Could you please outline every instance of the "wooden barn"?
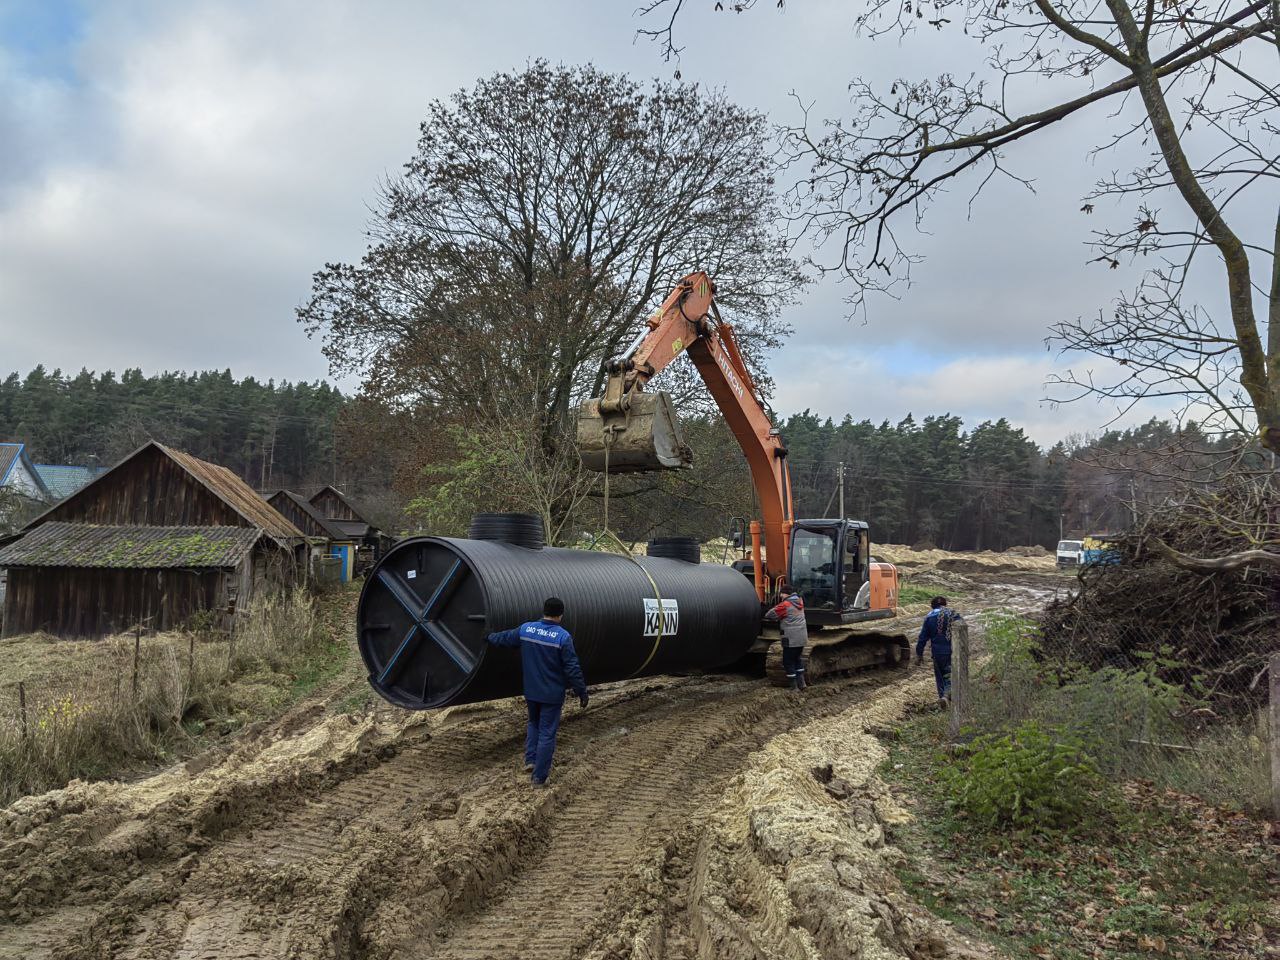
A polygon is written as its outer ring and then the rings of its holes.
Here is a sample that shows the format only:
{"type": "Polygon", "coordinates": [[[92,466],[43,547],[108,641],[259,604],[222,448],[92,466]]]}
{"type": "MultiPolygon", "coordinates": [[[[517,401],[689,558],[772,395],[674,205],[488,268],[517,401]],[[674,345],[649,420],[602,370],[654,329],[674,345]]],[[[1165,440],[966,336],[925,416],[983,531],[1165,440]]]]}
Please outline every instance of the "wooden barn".
{"type": "Polygon", "coordinates": [[[0,565],[8,575],[0,637],[40,630],[61,636],[92,637],[125,630],[140,622],[155,630],[174,629],[202,611],[210,611],[229,627],[259,592],[270,587],[296,582],[305,577],[307,542],[303,533],[229,470],[152,441],[30,523],[21,538],[0,549],[0,565]]]}
{"type": "Polygon", "coordinates": [[[325,486],[311,497],[309,502],[322,516],[339,530],[354,545],[354,550],[334,549],[333,555],[342,557],[349,572],[344,579],[363,573],[373,566],[391,544],[393,540],[383,533],[342,493],[332,486],[325,486]]]}
{"type": "Polygon", "coordinates": [[[318,581],[327,581],[321,573],[323,561],[332,560],[337,582],[348,582],[354,574],[354,562],[360,542],[340,528],[337,522],[328,520],[317,507],[300,495],[288,490],[279,490],[267,496],[267,502],[307,536],[310,543],[310,573],[318,581]]]}

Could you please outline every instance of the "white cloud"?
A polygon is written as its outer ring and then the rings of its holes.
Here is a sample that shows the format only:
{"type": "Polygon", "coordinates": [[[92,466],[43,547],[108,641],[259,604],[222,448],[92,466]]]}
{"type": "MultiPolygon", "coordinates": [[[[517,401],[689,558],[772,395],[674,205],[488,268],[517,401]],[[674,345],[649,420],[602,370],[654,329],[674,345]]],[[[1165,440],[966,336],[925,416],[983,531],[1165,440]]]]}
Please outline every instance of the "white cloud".
{"type": "MultiPolygon", "coordinates": [[[[910,412],[916,417],[948,413],[961,416],[970,429],[985,420],[1007,419],[1045,447],[1071,434],[1091,434],[1122,412],[1113,407],[1088,400],[1056,405],[1045,400],[1045,383],[1053,372],[1061,372],[1064,365],[1048,354],[995,354],[955,357],[936,364],[924,354],[914,366],[899,355],[890,360],[879,350],[804,348],[785,348],[774,357],[773,366],[778,385],[773,404],[782,415],[808,410],[838,420],[847,413],[857,420],[897,422],[910,412]]],[[[1122,415],[1118,425],[1126,426],[1138,423],[1161,411],[1149,404],[1122,415]]],[[[1103,378],[1113,371],[1095,363],[1093,371],[1103,378]]]]}
{"type": "MultiPolygon", "coordinates": [[[[62,73],[34,74],[0,47],[0,138],[17,131],[0,162],[0,372],[28,367],[190,369],[230,366],[238,374],[292,379],[325,376],[325,360],[293,320],[293,309],[308,293],[311,273],[327,261],[356,259],[379,177],[409,159],[426,103],[473,83],[477,77],[542,56],[647,76],[672,74],[652,44],[633,41],[632,7],[627,4],[392,2],[353,5],[339,0],[93,3],[62,73]]],[[[1115,274],[1085,270],[1078,197],[1095,175],[1082,161],[1088,141],[1075,126],[1029,147],[1014,166],[1043,175],[1034,196],[1013,185],[998,185],[969,215],[966,193],[942,198],[918,243],[929,258],[900,302],[881,302],[865,327],[846,322],[842,288],[826,281],[791,315],[798,334],[774,362],[779,406],[877,418],[953,410],[971,420],[1007,415],[1049,440],[1068,424],[1095,427],[1107,413],[1079,405],[1068,413],[1041,409],[1039,384],[1052,359],[1036,353],[1048,322],[1093,311],[1119,285],[1115,274]],[[915,370],[951,367],[955,376],[918,378],[915,370]],[[984,351],[982,363],[955,357],[984,351]]],[[[822,116],[842,110],[851,71],[879,79],[964,66],[968,42],[957,35],[923,37],[916,64],[905,64],[898,44],[855,42],[847,3],[817,1],[735,18],[695,4],[684,21],[682,72],[784,122],[796,119],[793,88],[822,116]]]]}

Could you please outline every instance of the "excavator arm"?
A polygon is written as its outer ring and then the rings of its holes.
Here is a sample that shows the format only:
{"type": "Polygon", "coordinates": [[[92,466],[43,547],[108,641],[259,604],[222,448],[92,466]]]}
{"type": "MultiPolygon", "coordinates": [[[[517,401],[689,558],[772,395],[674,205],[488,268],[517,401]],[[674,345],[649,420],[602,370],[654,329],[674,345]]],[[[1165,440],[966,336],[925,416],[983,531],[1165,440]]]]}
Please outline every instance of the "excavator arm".
{"type": "Polygon", "coordinates": [[[647,322],[647,327],[622,355],[607,363],[604,396],[586,402],[579,410],[578,435],[581,456],[587,467],[609,473],[677,468],[691,464],[692,456],[682,441],[669,398],[664,393],[645,393],[645,385],[682,354],[687,352],[745,454],[761,508],[762,522],[751,522],[752,548],[756,589],[762,600],[786,581],[793,506],[786,448],[757,395],[755,384],[741,356],[731,326],[720,319],[714,300],[715,286],[705,272],[686,275],[647,322]]]}

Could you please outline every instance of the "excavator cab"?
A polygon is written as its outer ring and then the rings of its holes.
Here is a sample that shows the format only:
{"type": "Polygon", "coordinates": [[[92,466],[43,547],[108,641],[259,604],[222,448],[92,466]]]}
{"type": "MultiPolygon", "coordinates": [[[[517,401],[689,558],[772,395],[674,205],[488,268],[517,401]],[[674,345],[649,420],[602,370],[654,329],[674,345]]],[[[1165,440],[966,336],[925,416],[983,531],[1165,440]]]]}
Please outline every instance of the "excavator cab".
{"type": "Polygon", "coordinates": [[[686,468],[693,464],[692,452],[682,436],[670,397],[664,392],[647,393],[634,390],[614,399],[609,396],[588,400],[579,407],[577,419],[577,441],[581,460],[588,469],[612,474],[686,468]]]}
{"type": "Polygon", "coordinates": [[[817,626],[846,624],[892,615],[897,593],[896,573],[891,566],[872,562],[870,555],[870,530],[865,522],[835,519],[797,520],[791,532],[791,553],[788,564],[790,585],[804,599],[807,620],[817,626]]]}

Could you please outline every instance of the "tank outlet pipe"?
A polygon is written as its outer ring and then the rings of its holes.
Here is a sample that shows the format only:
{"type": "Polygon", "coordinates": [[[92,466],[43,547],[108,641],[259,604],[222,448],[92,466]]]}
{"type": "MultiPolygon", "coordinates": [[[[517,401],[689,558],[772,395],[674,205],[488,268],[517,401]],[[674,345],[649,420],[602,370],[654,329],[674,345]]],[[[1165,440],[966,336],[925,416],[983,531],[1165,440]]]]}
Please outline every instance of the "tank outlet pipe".
{"type": "Polygon", "coordinates": [[[408,709],[429,709],[520,695],[522,687],[520,650],[488,645],[487,635],[539,617],[544,598],[558,595],[565,603],[564,627],[571,632],[588,684],[668,673],[717,669],[738,660],[756,641],[761,607],[750,580],[730,567],[655,556],[631,558],[615,554],[558,548],[535,549],[497,540],[418,537],[401,541],[383,556],[365,580],[357,612],[358,646],[374,690],[389,702],[408,709]]]}

